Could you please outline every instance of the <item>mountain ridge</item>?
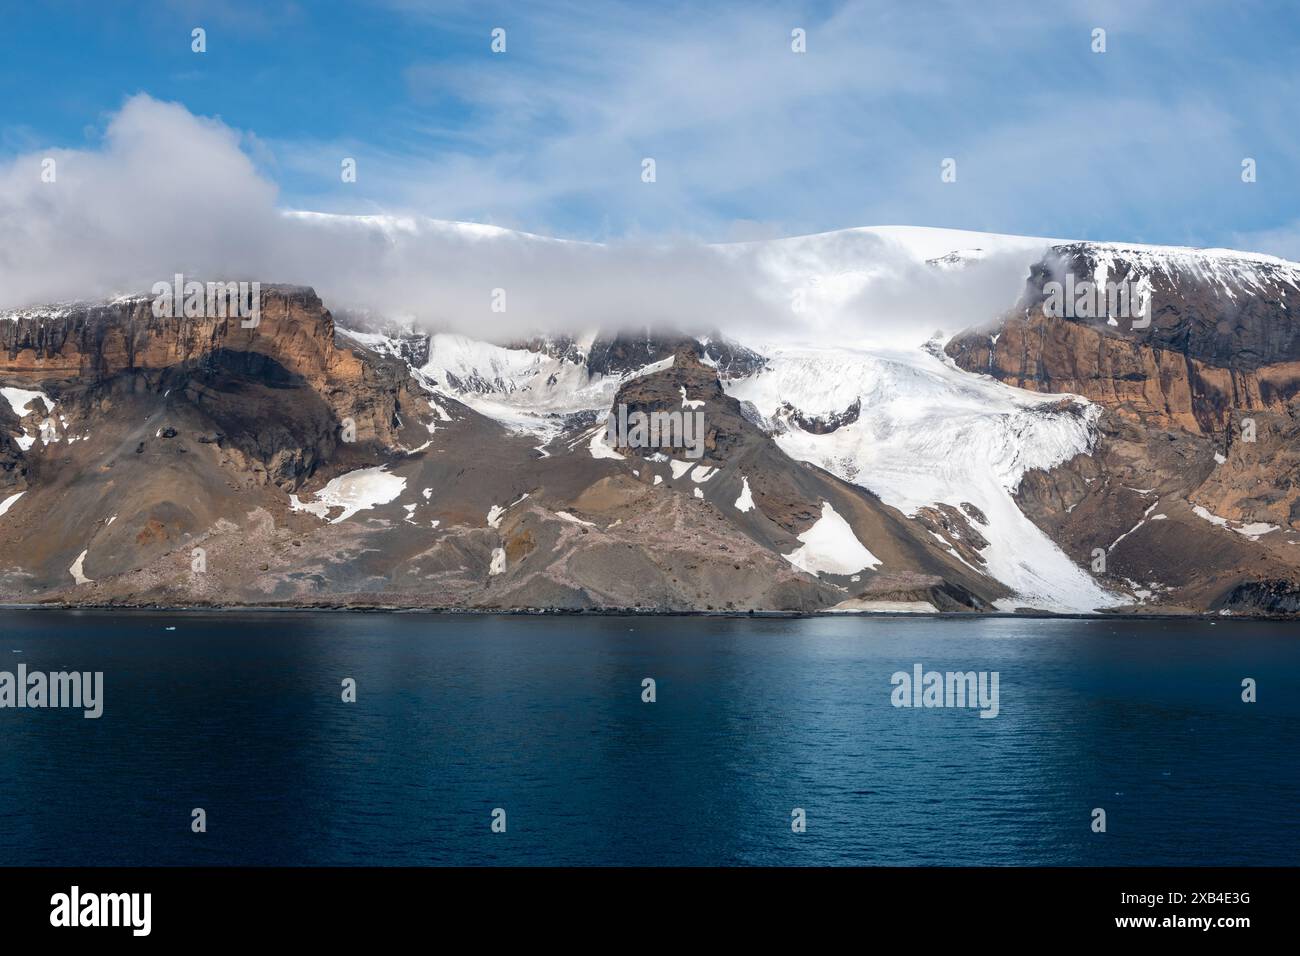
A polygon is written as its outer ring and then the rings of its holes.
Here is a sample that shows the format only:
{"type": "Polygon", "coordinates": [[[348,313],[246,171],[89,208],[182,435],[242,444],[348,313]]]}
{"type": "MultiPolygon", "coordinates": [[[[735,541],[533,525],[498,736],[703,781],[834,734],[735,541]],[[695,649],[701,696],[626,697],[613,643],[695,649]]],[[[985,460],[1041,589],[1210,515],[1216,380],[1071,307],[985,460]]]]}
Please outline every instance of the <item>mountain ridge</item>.
{"type": "MultiPolygon", "coordinates": [[[[1297,585],[1296,395],[1290,271],[1265,261],[1269,275],[1184,268],[1188,251],[1157,277],[1155,318],[1148,333],[1045,315],[1041,285],[1061,264],[1092,276],[1166,268],[1146,251],[1129,260],[1108,244],[1059,244],[1035,258],[1037,240],[1013,239],[1025,253],[1025,292],[999,317],[972,316],[969,330],[907,348],[750,346],[720,321],[697,333],[636,329],[505,337],[502,345],[355,312],[341,326],[311,288],[266,285],[262,324],[251,331],[228,319],[158,319],[142,296],[0,314],[0,600],[12,603],[298,604],[561,610],[762,611],[883,610],[1295,614],[1297,585]],[[710,426],[700,462],[671,449],[611,448],[602,437],[604,415],[619,405],[664,414],[700,409],[710,426]],[[1224,346],[1214,335],[1236,298],[1247,300],[1224,346]],[[1242,441],[1243,418],[1269,416],[1255,441],[1242,441]],[[1234,343],[1259,343],[1243,362],[1234,343]],[[1080,376],[1083,356],[1104,356],[1080,376]]],[[[934,272],[978,268],[980,246],[935,251],[914,243],[909,255],[934,272]]]]}

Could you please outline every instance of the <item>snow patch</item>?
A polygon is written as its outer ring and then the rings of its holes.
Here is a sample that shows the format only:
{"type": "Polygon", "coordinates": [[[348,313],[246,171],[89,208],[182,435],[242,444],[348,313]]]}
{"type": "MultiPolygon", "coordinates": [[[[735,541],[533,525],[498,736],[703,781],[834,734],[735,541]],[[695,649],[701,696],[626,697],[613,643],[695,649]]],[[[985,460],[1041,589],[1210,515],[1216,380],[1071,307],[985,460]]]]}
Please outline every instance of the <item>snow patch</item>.
{"type": "Polygon", "coordinates": [[[291,508],[296,511],[306,511],[324,519],[333,507],[343,507],[343,512],[329,523],[337,524],[361,511],[391,502],[401,494],[406,484],[405,478],[389,474],[385,471],[386,465],[359,470],[334,478],[315,494],[316,502],[303,503],[296,494],[290,497],[291,508]]]}
{"type": "Polygon", "coordinates": [[[606,435],[606,427],[602,425],[594,429],[589,447],[592,458],[599,459],[624,460],[625,456],[611,448],[605,441],[606,435]]]}
{"type": "Polygon", "coordinates": [[[740,495],[733,504],[740,512],[747,512],[753,509],[754,505],[750,488],[748,484],[747,477],[742,476],[742,490],[740,495]]]}
{"type": "Polygon", "coordinates": [[[1212,523],[1222,527],[1228,527],[1228,520],[1213,514],[1203,507],[1199,505],[1195,505],[1192,510],[1198,516],[1212,523]]]}
{"type": "Polygon", "coordinates": [[[501,518],[506,511],[528,498],[530,493],[524,493],[518,498],[503,507],[498,505],[493,505],[490,509],[487,515],[487,523],[489,527],[495,528],[499,528],[501,518]]]}
{"type": "Polygon", "coordinates": [[[848,522],[838,514],[828,502],[822,501],[822,515],[813,526],[797,537],[804,545],[784,557],[796,567],[809,573],[853,574],[865,569],[873,570],[881,563],[857,538],[848,522]]]}
{"type": "MultiPolygon", "coordinates": [[[[1,387],[0,393],[18,417],[23,418],[32,412],[32,405],[38,400],[44,403],[47,416],[53,411],[55,404],[44,392],[13,387],[1,387]]],[[[15,436],[15,442],[24,453],[32,448],[38,436],[47,442],[54,442],[58,440],[52,418],[48,417],[38,425],[38,435],[29,436],[24,428],[21,434],[15,436]]]]}
{"type": "Polygon", "coordinates": [[[30,412],[30,405],[38,399],[44,403],[47,415],[54,410],[54,402],[43,392],[12,387],[0,387],[0,395],[7,400],[15,414],[21,418],[27,416],[30,412]]]}
{"type": "Polygon", "coordinates": [[[1256,541],[1263,535],[1279,530],[1279,526],[1263,522],[1258,522],[1246,524],[1239,524],[1213,514],[1200,505],[1194,505],[1192,511],[1200,517],[1216,525],[1235,532],[1256,541]]]}
{"type": "Polygon", "coordinates": [[[76,585],[80,585],[93,582],[93,581],[84,575],[84,561],[88,553],[88,549],[81,552],[69,569],[70,574],[74,577],[74,581],[76,585]]]}

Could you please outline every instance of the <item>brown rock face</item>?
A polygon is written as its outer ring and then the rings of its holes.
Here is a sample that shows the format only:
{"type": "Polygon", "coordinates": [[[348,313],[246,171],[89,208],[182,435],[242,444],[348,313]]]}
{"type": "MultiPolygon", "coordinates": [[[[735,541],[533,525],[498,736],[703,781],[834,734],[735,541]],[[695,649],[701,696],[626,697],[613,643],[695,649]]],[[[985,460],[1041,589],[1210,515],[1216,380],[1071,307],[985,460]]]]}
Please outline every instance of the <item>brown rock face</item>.
{"type": "Polygon", "coordinates": [[[1100,439],[1092,456],[1082,456],[1048,473],[1029,473],[1017,496],[1027,514],[1084,565],[1101,549],[1111,585],[1156,593],[1155,600],[1168,606],[1207,607],[1256,613],[1269,607],[1286,614],[1300,592],[1300,561],[1284,532],[1300,529],[1300,289],[1300,267],[1274,260],[1188,252],[1174,254],[1073,244],[1033,267],[1020,302],[993,330],[971,330],[954,338],[945,349],[959,367],[1029,390],[1080,394],[1104,406],[1100,439]],[[1069,273],[1072,283],[1087,279],[1144,284],[1151,294],[1150,325],[1101,312],[1063,314],[1048,285],[1069,273]]]}
{"type": "Polygon", "coordinates": [[[1077,291],[1071,321],[1114,333],[1125,329],[1144,344],[1159,351],[1174,351],[1212,367],[1246,369],[1300,361],[1300,266],[1283,260],[1221,251],[1173,250],[1076,243],[1056,247],[1051,255],[1031,268],[1021,306],[1028,311],[1050,300],[1050,282],[1071,280],[1077,291]],[[1117,295],[1088,318],[1079,307],[1080,283],[1087,281],[1104,294],[1106,285],[1114,285],[1117,295]],[[1129,316],[1122,315],[1124,286],[1135,293],[1143,286],[1150,295],[1149,326],[1133,321],[1136,296],[1130,303],[1129,316]]]}
{"type": "Polygon", "coordinates": [[[946,349],[959,366],[1030,390],[1079,393],[1121,413],[1158,425],[1224,438],[1235,410],[1281,412],[1300,391],[1300,267],[1281,261],[1211,253],[1110,249],[1089,244],[1057,246],[1052,255],[1032,267],[1020,302],[994,332],[970,331],[955,338],[946,349]],[[1050,284],[1069,277],[1071,286],[1088,282],[1104,291],[1104,283],[1149,292],[1149,325],[1143,328],[1129,315],[1108,315],[1112,302],[1090,315],[1050,295],[1050,284]]]}
{"type": "Polygon", "coordinates": [[[112,304],[60,307],[32,311],[0,324],[0,349],[5,355],[4,373],[27,373],[46,383],[74,379],[86,385],[126,371],[199,366],[208,356],[223,351],[271,357],[291,371],[301,374],[322,370],[333,363],[333,324],[314,291],[287,287],[272,287],[262,290],[261,321],[255,328],[243,328],[241,320],[224,317],[155,317],[150,297],[135,297],[112,304]]]}
{"type": "MultiPolygon", "coordinates": [[[[294,487],[340,450],[341,439],[360,448],[400,446],[401,411],[408,406],[416,418],[423,400],[409,391],[406,370],[397,362],[363,361],[350,349],[336,347],[333,319],[312,289],[268,285],[261,292],[260,322],[249,329],[239,317],[158,317],[148,297],[135,297],[110,304],[60,307],[31,311],[0,323],[0,382],[47,392],[57,400],[74,427],[78,418],[109,411],[124,394],[141,392],[178,393],[203,412],[211,426],[209,440],[228,450],[243,467],[276,484],[294,487]]],[[[0,444],[0,481],[21,471],[20,460],[0,444]]]]}
{"type": "Polygon", "coordinates": [[[1225,437],[1234,410],[1282,412],[1300,391],[1300,362],[1286,362],[1255,368],[1216,367],[1181,351],[1158,348],[1145,341],[1064,319],[1050,317],[1035,309],[1008,317],[995,334],[966,333],[951,342],[946,351],[964,370],[988,374],[1011,385],[1035,391],[1080,394],[1122,414],[1165,427],[1177,427],[1208,436],[1225,437]]]}
{"type": "Polygon", "coordinates": [[[189,569],[216,536],[243,534],[250,513],[282,513],[288,495],[310,480],[391,460],[427,440],[431,410],[402,362],[335,344],[333,319],[312,290],[270,285],[262,289],[259,323],[246,329],[238,317],[159,317],[141,296],[107,304],[48,308],[0,317],[0,385],[42,392],[54,405],[51,413],[40,399],[28,403],[28,414],[18,422],[6,402],[0,402],[0,496],[25,495],[0,521],[0,587],[10,600],[48,593],[75,580],[70,568],[83,551],[80,567],[89,583],[132,574],[182,573],[211,600],[223,595],[205,590],[212,578],[189,569]]]}

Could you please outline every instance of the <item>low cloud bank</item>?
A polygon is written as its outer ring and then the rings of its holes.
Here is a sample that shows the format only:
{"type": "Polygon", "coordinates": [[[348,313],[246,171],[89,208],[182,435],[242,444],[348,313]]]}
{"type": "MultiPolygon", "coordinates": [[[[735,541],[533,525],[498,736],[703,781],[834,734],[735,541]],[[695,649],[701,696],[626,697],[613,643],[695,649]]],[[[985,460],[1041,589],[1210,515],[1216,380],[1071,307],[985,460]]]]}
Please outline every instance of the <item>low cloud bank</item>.
{"type": "Polygon", "coordinates": [[[926,230],[856,230],[767,242],[709,245],[687,241],[584,243],[410,216],[342,216],[282,210],[274,183],[258,170],[245,150],[256,142],[218,121],[192,115],[184,107],[138,95],[111,118],[101,144],[94,148],[24,154],[0,169],[0,306],[9,308],[143,291],[177,272],[210,279],[248,279],[313,286],[333,309],[361,310],[404,323],[502,340],[543,331],[576,334],[597,328],[660,326],[767,341],[921,340],[938,328],[951,331],[990,319],[1013,305],[1041,242],[926,230]],[[926,260],[960,251],[953,263],[934,265],[926,260]]]}

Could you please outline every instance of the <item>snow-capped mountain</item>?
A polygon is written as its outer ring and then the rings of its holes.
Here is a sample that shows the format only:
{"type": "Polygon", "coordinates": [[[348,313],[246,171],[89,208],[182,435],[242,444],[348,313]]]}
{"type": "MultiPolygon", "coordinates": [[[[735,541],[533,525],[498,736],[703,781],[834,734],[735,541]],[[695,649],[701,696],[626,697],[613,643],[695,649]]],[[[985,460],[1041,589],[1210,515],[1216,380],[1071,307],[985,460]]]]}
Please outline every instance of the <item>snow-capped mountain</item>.
{"type": "Polygon", "coordinates": [[[1090,267],[1084,274],[1101,286],[1119,279],[1157,283],[1166,287],[1193,286],[1233,299],[1259,297],[1276,302],[1280,291],[1286,286],[1293,292],[1300,291],[1300,264],[1273,256],[1223,249],[1205,249],[1109,242],[1056,242],[1051,246],[1059,258],[1069,260],[1077,257],[1090,267]]]}
{"type": "MultiPolygon", "coordinates": [[[[350,303],[332,316],[312,290],[271,286],[262,326],[246,330],[223,319],[158,319],[140,295],[3,314],[0,327],[0,592],[8,601],[388,604],[552,608],[871,610],[1296,613],[1300,607],[1300,479],[1297,469],[1300,265],[1252,254],[884,227],[707,248],[709,264],[751,283],[752,302],[782,310],[752,321],[725,315],[559,328],[505,326],[500,335],[466,333],[464,323],[350,303]],[[1097,314],[1054,316],[1043,307],[1046,284],[1065,272],[1095,283],[1142,282],[1155,300],[1150,326],[1128,328],[1097,314]],[[698,441],[647,446],[604,434],[608,413],[702,423],[698,441]]],[[[594,265],[592,245],[416,219],[306,217],[321,227],[389,249],[433,239],[485,255],[500,242],[594,265]]]]}

